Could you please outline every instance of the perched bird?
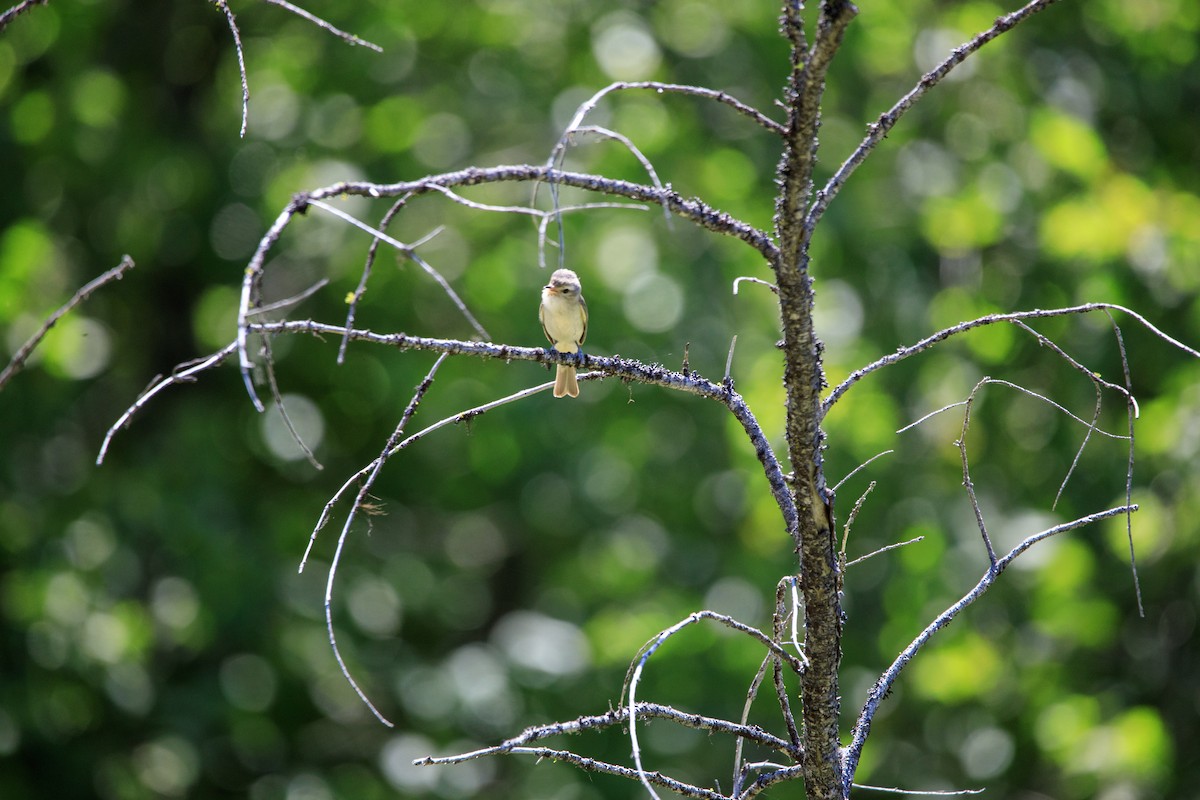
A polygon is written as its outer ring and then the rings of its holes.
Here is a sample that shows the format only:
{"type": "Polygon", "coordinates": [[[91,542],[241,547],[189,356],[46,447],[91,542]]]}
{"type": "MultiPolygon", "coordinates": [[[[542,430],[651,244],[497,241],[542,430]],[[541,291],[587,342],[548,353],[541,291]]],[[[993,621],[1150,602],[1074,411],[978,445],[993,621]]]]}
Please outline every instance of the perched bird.
{"type": "MultiPolygon", "coordinates": [[[[576,273],[568,269],[559,269],[552,274],[549,282],[542,290],[539,317],[544,333],[556,351],[564,353],[578,353],[586,337],[588,318],[587,306],[581,293],[581,284],[576,273]]],[[[579,393],[575,367],[559,364],[557,370],[553,395],[557,398],[566,396],[577,397],[579,393]]]]}

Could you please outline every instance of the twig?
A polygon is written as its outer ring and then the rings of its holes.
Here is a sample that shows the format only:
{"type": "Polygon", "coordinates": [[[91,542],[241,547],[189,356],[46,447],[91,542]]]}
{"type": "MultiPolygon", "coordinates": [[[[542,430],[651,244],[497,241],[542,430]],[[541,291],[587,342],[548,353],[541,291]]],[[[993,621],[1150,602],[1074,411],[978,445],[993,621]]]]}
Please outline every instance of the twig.
{"type": "Polygon", "coordinates": [[[273,303],[262,306],[251,311],[250,315],[254,316],[271,313],[280,310],[296,305],[315,294],[329,284],[330,280],[327,278],[321,278],[307,289],[291,297],[280,300],[273,303]]]}
{"type": "MultiPolygon", "coordinates": [[[[349,477],[327,502],[310,537],[309,543],[301,560],[298,571],[302,573],[319,533],[329,521],[333,509],[355,483],[375,473],[383,461],[395,455],[438,429],[454,424],[471,420],[489,411],[532,395],[552,387],[555,382],[549,381],[442,419],[411,435],[393,444],[389,441],[389,446],[380,456],[349,477]]],[[[578,376],[578,381],[593,377],[596,373],[586,373],[578,376]]]]}
{"type": "Polygon", "coordinates": [[[362,484],[347,516],[328,569],[325,596],[325,611],[327,630],[331,646],[343,675],[362,701],[381,722],[390,728],[394,725],[383,716],[352,676],[338,648],[332,615],[332,594],[337,570],[346,540],[357,514],[392,450],[400,439],[407,424],[430,387],[439,368],[448,356],[442,353],[438,358],[414,393],[403,413],[400,421],[390,437],[381,455],[373,462],[373,468],[362,484]]]}
{"type": "Polygon", "coordinates": [[[855,503],[844,525],[842,543],[839,553],[839,561],[845,566],[846,550],[851,529],[858,516],[865,501],[869,495],[877,485],[877,481],[871,481],[866,489],[855,503]]]}
{"type": "Polygon", "coordinates": [[[944,61],[923,76],[916,86],[906,94],[875,122],[868,126],[868,134],[816,195],[804,221],[804,226],[810,235],[830,203],[850,176],[902,117],[925,93],[936,85],[959,64],[986,44],[1034,14],[1046,8],[1058,0],[1034,0],[1022,8],[996,19],[993,26],[954,50],[944,61]]]}
{"type": "MultiPolygon", "coordinates": [[[[381,240],[377,238],[373,238],[368,248],[367,253],[359,283],[353,294],[349,296],[347,302],[348,306],[345,327],[348,330],[352,328],[355,320],[358,304],[365,292],[369,278],[371,274],[381,240]]],[[[411,195],[404,195],[397,199],[389,208],[380,221],[378,230],[385,230],[391,221],[404,207],[411,195]]],[[[349,341],[347,337],[343,335],[339,346],[336,363],[342,365],[344,361],[349,341]]],[[[420,241],[424,241],[441,231],[440,226],[420,241]]],[[[414,242],[412,248],[418,246],[419,242],[414,242]]]]}
{"type": "Polygon", "coordinates": [[[1002,322],[1010,323],[1026,319],[1047,318],[1105,310],[1115,310],[1129,315],[1158,338],[1190,355],[1200,358],[1200,351],[1188,346],[1164,333],[1139,314],[1125,307],[1109,303],[1088,303],[1076,306],[1045,310],[1036,310],[988,315],[944,329],[910,346],[902,347],[870,364],[855,371],[834,388],[822,403],[822,415],[827,414],[832,405],[856,383],[870,373],[903,360],[947,339],[975,328],[1002,322]]]}
{"type": "Polygon", "coordinates": [[[848,480],[860,471],[876,460],[886,455],[894,453],[894,450],[890,449],[881,452],[873,456],[864,462],[860,464],[848,473],[829,490],[834,493],[848,480]]]}
{"type": "Polygon", "coordinates": [[[761,112],[726,93],[702,87],[649,81],[639,82],[616,82],[603,88],[578,107],[575,116],[567,127],[568,131],[577,128],[585,118],[605,96],[616,91],[633,90],[650,90],[660,94],[668,93],[692,96],[708,99],[725,104],[769,131],[782,136],[788,131],[784,125],[768,117],[761,112]]]}
{"type": "Polygon", "coordinates": [[[727,386],[732,386],[731,371],[737,339],[737,333],[731,337],[731,342],[728,350],[723,379],[723,384],[727,386]]]}
{"type": "Polygon", "coordinates": [[[4,31],[8,24],[18,16],[37,5],[45,5],[49,0],[23,0],[0,15],[0,32],[4,31]]]}
{"type": "Polygon", "coordinates": [[[416,263],[435,280],[479,335],[486,340],[491,337],[469,310],[464,302],[441,274],[416,253],[412,246],[408,245],[369,225],[336,207],[317,199],[309,199],[309,205],[319,208],[374,236],[377,240],[382,241],[392,246],[405,256],[416,263]]]}
{"type": "Polygon", "coordinates": [[[985,789],[945,790],[911,790],[852,783],[853,788],[869,791],[916,796],[953,796],[974,795],[984,793],[985,789]]]}
{"type": "MultiPolygon", "coordinates": [[[[797,654],[803,654],[803,647],[799,640],[799,620],[802,615],[802,602],[797,587],[797,580],[795,576],[789,576],[777,583],[776,596],[776,607],[774,612],[772,633],[777,641],[783,641],[785,621],[791,617],[790,641],[797,654]],[[784,590],[790,588],[791,608],[785,613],[787,594],[784,590]]],[[[776,690],[776,698],[788,732],[789,740],[798,755],[802,755],[801,737],[791,707],[789,696],[783,683],[782,661],[772,657],[773,682],[776,690]]]]}
{"type": "Polygon", "coordinates": [[[982,538],[985,545],[989,560],[989,564],[994,568],[996,564],[997,558],[984,521],[982,511],[974,490],[974,485],[970,475],[966,443],[966,438],[969,427],[971,410],[977,393],[990,379],[986,377],[976,384],[966,400],[961,433],[958,439],[954,444],[959,449],[963,476],[962,484],[966,491],[982,538]]]}
{"type": "MultiPolygon", "coordinates": [[[[1122,334],[1111,313],[1106,312],[1115,335],[1120,355],[1128,400],[1127,411],[1127,420],[1129,444],[1125,493],[1127,507],[1132,505],[1132,489],[1135,448],[1134,435],[1134,425],[1137,409],[1132,393],[1132,384],[1129,364],[1122,334]]],[[[1145,617],[1136,560],[1132,532],[1132,514],[1126,514],[1126,530],[1129,547],[1131,571],[1133,578],[1139,617],[1145,617]]]]}
{"type": "Polygon", "coordinates": [[[1057,525],[1027,537],[987,569],[977,583],[970,591],[935,618],[896,658],[871,689],[853,730],[850,745],[846,748],[843,764],[843,774],[848,783],[855,772],[875,714],[903,669],[936,633],[948,625],[961,612],[985,594],[1003,572],[1016,558],[1036,544],[1055,535],[1080,528],[1107,518],[1136,511],[1137,505],[1116,507],[1057,525]]]}
{"type": "Polygon", "coordinates": [[[222,11],[225,16],[234,41],[242,89],[242,116],[239,137],[244,138],[247,132],[248,124],[248,111],[250,96],[247,73],[244,57],[244,52],[239,30],[233,13],[226,0],[211,0],[218,9],[222,11]]]}
{"type": "Polygon", "coordinates": [[[283,8],[311,22],[321,28],[339,37],[351,45],[359,45],[380,53],[384,52],[381,47],[347,32],[341,30],[321,18],[316,16],[304,9],[294,5],[286,0],[266,0],[264,1],[283,8]]]}
{"type": "MultiPolygon", "coordinates": [[[[583,716],[567,721],[529,727],[520,734],[500,744],[456,755],[437,757],[430,756],[415,759],[413,763],[418,766],[454,764],[489,756],[505,754],[516,748],[556,735],[576,734],[588,730],[600,730],[628,723],[631,708],[623,706],[599,715],[583,716]]],[[[784,754],[792,753],[788,743],[755,725],[741,725],[725,720],[680,711],[670,706],[640,701],[637,706],[636,717],[642,719],[652,718],[668,720],[685,727],[739,737],[784,754]]]]}
{"type": "Polygon", "coordinates": [[[147,405],[152,398],[169,386],[179,383],[191,382],[197,374],[214,367],[236,352],[237,343],[233,342],[214,354],[178,365],[171,375],[156,382],[136,399],[133,403],[108,430],[103,441],[96,460],[97,465],[102,464],[110,444],[117,431],[129,424],[135,414],[147,405]]]}
{"type": "MultiPolygon", "coordinates": [[[[1050,405],[1075,421],[1110,439],[1116,439],[1125,440],[1129,438],[1122,433],[1111,433],[1103,428],[1094,427],[1091,423],[1081,417],[1077,416],[1048,397],[1011,381],[998,378],[985,378],[986,383],[1004,386],[1022,393],[1050,405]]],[[[905,433],[938,415],[953,408],[958,408],[962,405],[966,405],[967,401],[959,401],[954,403],[949,403],[941,408],[927,414],[899,429],[895,433],[905,433]]]]}
{"type": "Polygon", "coordinates": [[[793,766],[776,769],[760,776],[744,790],[736,796],[735,800],[751,800],[773,785],[779,783],[805,777],[805,770],[804,765],[798,764],[793,766]]]}
{"type": "Polygon", "coordinates": [[[777,295],[779,294],[779,289],[774,283],[753,277],[745,276],[741,276],[734,279],[732,291],[733,295],[737,296],[739,291],[739,284],[744,281],[753,283],[764,286],[777,295]]]}
{"type": "Polygon", "coordinates": [[[883,547],[848,562],[846,567],[855,565],[877,555],[905,546],[923,541],[925,537],[922,535],[906,541],[892,544],[883,547]]]}
{"type": "MultiPolygon", "coordinates": [[[[738,722],[743,725],[747,724],[751,708],[760,688],[768,667],[775,661],[771,653],[767,653],[764,657],[748,688],[741,715],[738,722]]],[[[733,771],[734,778],[733,787],[733,794],[737,793],[740,787],[740,777],[742,770],[743,739],[739,738],[735,741],[733,771]]]]}
{"type": "MultiPolygon", "coordinates": [[[[786,651],[773,639],[755,628],[726,615],[707,610],[692,613],[674,625],[664,630],[643,647],[638,657],[632,664],[625,683],[628,696],[628,707],[637,711],[636,691],[644,668],[652,654],[672,636],[686,627],[706,619],[712,620],[757,639],[766,646],[774,657],[787,662],[796,674],[802,673],[808,661],[802,652],[797,659],[786,651]]],[[[631,718],[629,728],[631,747],[638,774],[648,792],[655,797],[659,797],[648,780],[642,761],[636,726],[631,718]]]]}
{"type": "Polygon", "coordinates": [[[136,266],[130,255],[125,255],[117,266],[103,273],[77,290],[71,298],[48,317],[39,328],[16,352],[10,361],[0,373],[0,392],[4,389],[5,385],[23,369],[28,358],[49,331],[62,317],[87,299],[98,289],[109,283],[122,278],[126,272],[136,266]]]}
{"type": "Polygon", "coordinates": [[[309,446],[304,441],[297,430],[285,406],[282,394],[279,388],[275,371],[273,358],[270,354],[269,344],[264,343],[264,349],[269,355],[264,359],[268,383],[273,402],[291,438],[301,450],[307,461],[317,470],[323,470],[323,465],[319,462],[309,446]]]}

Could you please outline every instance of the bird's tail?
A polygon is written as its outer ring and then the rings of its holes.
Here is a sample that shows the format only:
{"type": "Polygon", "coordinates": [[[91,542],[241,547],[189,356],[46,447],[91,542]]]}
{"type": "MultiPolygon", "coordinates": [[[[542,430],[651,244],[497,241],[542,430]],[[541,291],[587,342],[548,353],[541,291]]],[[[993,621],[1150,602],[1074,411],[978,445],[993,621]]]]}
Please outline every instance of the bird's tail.
{"type": "Polygon", "coordinates": [[[575,366],[557,365],[555,385],[553,391],[554,397],[559,398],[566,396],[574,397],[578,397],[579,393],[579,389],[576,377],[576,370],[575,366]]]}

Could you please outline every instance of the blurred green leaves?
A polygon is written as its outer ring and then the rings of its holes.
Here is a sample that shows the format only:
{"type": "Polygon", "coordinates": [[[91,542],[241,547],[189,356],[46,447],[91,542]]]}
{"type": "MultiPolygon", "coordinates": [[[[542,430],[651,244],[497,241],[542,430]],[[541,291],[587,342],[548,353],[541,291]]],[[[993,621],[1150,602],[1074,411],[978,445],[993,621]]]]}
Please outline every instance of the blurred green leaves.
{"type": "MultiPolygon", "coordinates": [[[[321,532],[304,575],[295,568],[325,502],[342,481],[377,455],[431,359],[354,345],[338,366],[335,341],[273,340],[284,401],[326,469],[308,466],[275,413],[253,414],[232,366],[164,392],[118,436],[104,468],[90,466],[102,434],[154,376],[229,343],[245,260],[293,193],[342,180],[397,181],[474,164],[542,163],[576,105],[616,76],[698,83],[736,95],[774,117],[787,63],[772,8],[667,0],[641,10],[570,2],[378,3],[311,10],[384,47],[383,55],[351,47],[275,6],[238,5],[251,91],[249,137],[237,139],[241,84],[225,19],[210,3],[62,6],[56,0],[13,21],[0,43],[0,293],[0,339],[10,351],[78,285],[129,251],[140,268],[59,323],[30,367],[0,397],[0,754],[0,796],[153,797],[626,796],[631,786],[554,767],[495,760],[451,771],[411,767],[412,757],[493,742],[527,725],[602,711],[617,699],[628,662],[649,638],[705,605],[767,627],[777,580],[795,569],[792,549],[740,427],[715,405],[615,382],[587,382],[578,403],[536,398],[440,431],[389,462],[346,546],[331,608],[352,672],[400,727],[389,732],[372,721],[337,670],[322,623],[326,571],[345,509],[321,532]]],[[[1186,343],[1200,342],[1196,35],[1200,12],[1183,0],[1136,3],[1062,3],[990,45],[912,110],[838,196],[814,242],[817,312],[831,381],[938,329],[989,313],[1094,300],[1122,301],[1186,343]]],[[[1135,616],[1124,519],[1066,535],[1013,571],[909,667],[864,754],[872,782],[918,788],[934,782],[1059,797],[1180,797],[1198,778],[1176,743],[1196,740],[1194,621],[1198,370],[1120,317],[1139,403],[1133,525],[1148,619],[1135,616]]],[[[850,557],[923,534],[925,540],[856,565],[847,576],[846,713],[886,663],[986,568],[976,524],[961,486],[961,408],[947,410],[897,438],[896,429],[965,397],[984,374],[1026,385],[1091,420],[1095,398],[1088,382],[1012,326],[989,326],[860,382],[826,418],[826,468],[834,481],[885,449],[895,449],[838,490],[840,523],[869,481],[878,481],[851,531],[850,557]]],[[[777,305],[768,288],[732,280],[771,273],[743,243],[715,240],[652,208],[566,215],[564,259],[582,275],[592,317],[587,350],[690,368],[720,380],[736,333],[730,376],[778,448],[783,440],[777,305]]],[[[1048,507],[1086,431],[1045,404],[992,384],[981,391],[967,440],[986,519],[1004,544],[1061,520],[1124,501],[1124,443],[1093,440],[1056,510],[1048,507]]],[[[765,229],[771,221],[778,142],[740,115],[695,99],[631,92],[607,97],[590,119],[628,136],[671,186],[765,229]]],[[[818,179],[831,173],[874,121],[934,63],[1011,6],[881,2],[860,8],[827,93],[818,179]]],[[[453,284],[496,341],[540,345],[536,228],[526,219],[465,209],[441,197],[414,197],[387,231],[406,242],[446,227],[419,252],[453,284]]],[[[267,301],[294,296],[326,277],[331,284],[286,313],[341,323],[371,237],[313,208],[291,225],[268,264],[267,301]]],[[[761,652],[723,631],[694,625],[649,662],[646,699],[668,698],[696,712],[738,715],[761,652]]],[[[382,250],[358,309],[358,325],[374,330],[469,337],[460,313],[415,265],[382,250]]],[[[548,378],[540,368],[458,359],[446,364],[413,427],[548,378]]],[[[1115,382],[1122,372],[1107,319],[1039,323],[1071,356],[1115,382]]],[[[617,143],[586,139],[568,150],[565,166],[646,182],[645,169],[617,143]]],[[[730,743],[649,735],[652,763],[732,763],[730,743]]],[[[578,738],[581,750],[624,762],[629,742],[618,734],[578,738]]],[[[481,202],[528,203],[529,186],[472,189],[481,202]]],[[[354,197],[338,206],[375,226],[388,206],[354,197]]],[[[1105,396],[1102,426],[1124,433],[1124,401],[1105,396]]],[[[778,726],[760,700],[761,725],[778,726]]]]}

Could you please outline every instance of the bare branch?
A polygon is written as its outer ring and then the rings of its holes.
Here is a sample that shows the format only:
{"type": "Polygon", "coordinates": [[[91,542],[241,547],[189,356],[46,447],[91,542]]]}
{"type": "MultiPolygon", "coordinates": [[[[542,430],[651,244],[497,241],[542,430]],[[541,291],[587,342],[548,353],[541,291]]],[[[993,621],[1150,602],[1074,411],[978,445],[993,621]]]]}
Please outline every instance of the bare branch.
{"type": "Polygon", "coordinates": [[[341,210],[320,200],[310,199],[309,205],[317,207],[344,220],[352,225],[373,235],[377,241],[382,241],[392,246],[409,259],[416,263],[435,280],[479,335],[486,340],[491,337],[469,310],[465,303],[444,277],[415,252],[412,246],[404,244],[385,233],[372,227],[341,210]]]}
{"type": "MultiPolygon", "coordinates": [[[[272,356],[265,359],[268,383],[274,404],[290,436],[300,449],[311,466],[318,470],[323,470],[323,466],[317,459],[309,446],[305,443],[294,425],[290,415],[287,410],[277,380],[272,356]]],[[[269,344],[267,348],[269,353],[269,344]]]]}
{"type": "Polygon", "coordinates": [[[109,283],[122,278],[126,272],[136,266],[130,256],[125,255],[117,266],[105,272],[82,287],[64,304],[51,314],[28,340],[18,348],[11,360],[0,373],[0,392],[4,389],[7,383],[23,369],[28,358],[50,330],[65,315],[77,306],[88,299],[92,293],[109,283]]]}
{"type": "MultiPolygon", "coordinates": [[[[769,649],[771,655],[788,663],[795,673],[802,674],[807,663],[807,659],[802,652],[798,659],[782,648],[775,640],[758,630],[729,616],[707,610],[695,612],[662,632],[643,647],[639,656],[631,666],[631,670],[626,679],[629,708],[637,709],[636,691],[642,672],[650,657],[666,640],[686,627],[705,619],[712,620],[757,639],[769,649]]],[[[643,767],[636,726],[631,718],[629,728],[631,747],[638,775],[652,797],[659,797],[648,780],[648,774],[643,767]]]]}
{"type": "MultiPolygon", "coordinates": [[[[345,325],[346,330],[353,328],[358,304],[365,293],[368,281],[371,274],[381,240],[374,237],[368,249],[359,283],[353,294],[346,299],[348,307],[345,325]]],[[[386,229],[391,220],[403,209],[411,195],[403,195],[392,204],[382,218],[378,226],[379,231],[386,229]]],[[[344,363],[345,356],[349,342],[348,338],[343,335],[340,343],[336,360],[339,365],[344,363]]],[[[429,234],[422,242],[434,234],[429,234]]],[[[411,246],[416,247],[419,243],[415,243],[411,246]]],[[[434,231],[441,231],[440,227],[434,231]]]]}
{"type": "Polygon", "coordinates": [[[109,429],[105,436],[96,460],[97,465],[102,464],[110,444],[117,431],[129,424],[135,414],[147,405],[151,399],[164,389],[174,384],[192,382],[197,374],[217,366],[236,351],[236,341],[213,354],[177,366],[170,376],[157,381],[134,402],[109,429]]]}
{"type": "MultiPolygon", "coordinates": [[[[1053,400],[1039,393],[1022,386],[1003,379],[989,378],[984,379],[984,383],[1005,386],[1048,404],[1074,421],[1088,427],[1090,431],[1115,440],[1128,440],[1129,436],[1122,434],[1116,434],[1095,426],[1094,423],[1083,419],[1053,400]]],[[[964,400],[952,403],[930,412],[897,430],[897,434],[904,433],[916,427],[937,415],[951,409],[966,405],[968,401],[964,400]]],[[[1121,388],[1122,394],[1126,390],[1121,388]]]]}
{"type": "Polygon", "coordinates": [[[470,168],[426,177],[416,181],[387,184],[364,182],[341,182],[296,195],[280,213],[264,235],[245,269],[239,306],[238,337],[239,364],[247,391],[257,410],[264,409],[254,388],[253,377],[254,363],[248,348],[249,317],[261,304],[261,284],[267,255],[295,216],[303,213],[311,202],[345,194],[375,198],[400,197],[406,201],[412,197],[446,188],[502,182],[544,182],[624,197],[638,201],[666,205],[671,211],[710,231],[736,237],[756,248],[771,264],[778,257],[778,250],[767,234],[695,199],[687,199],[670,189],[659,189],[624,181],[530,165],[510,165],[488,168],[470,168]]]}
{"type": "Polygon", "coordinates": [[[875,713],[906,665],[936,633],[948,625],[961,612],[985,594],[1003,572],[1015,559],[1034,545],[1050,537],[1112,517],[1137,511],[1137,505],[1126,505],[1099,512],[1057,525],[1027,537],[989,568],[970,591],[935,618],[898,656],[872,687],[853,730],[851,744],[846,748],[843,764],[843,773],[847,782],[854,776],[875,713]]]}
{"type": "Polygon", "coordinates": [[[349,44],[362,46],[382,54],[383,49],[379,46],[339,29],[323,19],[314,15],[306,10],[284,0],[266,0],[264,1],[285,9],[309,21],[323,29],[342,39],[349,44]]]}
{"type": "Polygon", "coordinates": [[[244,57],[244,52],[239,30],[233,13],[226,0],[210,0],[225,16],[234,42],[242,88],[242,116],[239,137],[245,138],[248,126],[248,111],[250,96],[247,73],[244,57]]]}
{"type": "Polygon", "coordinates": [[[765,286],[778,296],[779,290],[777,286],[770,282],[756,278],[747,276],[742,276],[734,279],[733,284],[733,293],[735,296],[738,294],[740,282],[745,281],[765,286]]]}
{"type": "Polygon", "coordinates": [[[923,541],[925,537],[922,535],[906,541],[892,544],[883,547],[850,561],[846,564],[847,568],[880,554],[905,546],[923,541]]]}
{"type": "Polygon", "coordinates": [[[393,728],[393,724],[383,716],[352,676],[338,648],[332,615],[332,593],[338,567],[345,543],[357,514],[386,461],[398,443],[408,422],[416,410],[420,402],[431,386],[438,369],[448,356],[442,353],[438,358],[414,393],[403,413],[401,419],[380,456],[373,462],[373,468],[363,482],[347,516],[328,569],[325,596],[325,617],[330,644],[343,675],[361,700],[382,723],[393,728]]]}
{"type": "Polygon", "coordinates": [[[669,93],[693,96],[712,100],[729,106],[739,113],[749,118],[767,130],[781,136],[788,132],[784,125],[771,119],[756,109],[740,101],[728,94],[703,87],[647,81],[639,82],[615,82],[603,88],[578,107],[575,115],[565,129],[568,133],[582,125],[583,121],[604,97],[616,91],[633,90],[650,90],[660,94],[669,93]]]}
{"type": "Polygon", "coordinates": [[[914,796],[957,796],[981,794],[986,790],[982,789],[950,790],[911,790],[895,788],[875,786],[853,783],[853,788],[884,793],[900,794],[914,796]]]}
{"type": "Polygon", "coordinates": [[[852,154],[843,163],[822,189],[817,192],[804,224],[809,236],[831,201],[837,194],[848,178],[884,138],[908,109],[912,107],[927,91],[937,84],[959,64],[986,44],[1034,14],[1046,8],[1058,0],[1034,0],[1015,12],[997,18],[993,26],[954,50],[944,61],[923,76],[916,86],[905,95],[875,122],[869,125],[867,135],[852,154]]]}
{"type": "MultiPolygon", "coordinates": [[[[309,543],[301,560],[298,571],[302,573],[318,535],[328,522],[334,507],[349,491],[352,486],[376,472],[383,461],[395,455],[436,430],[450,425],[472,420],[476,417],[501,406],[527,397],[550,388],[555,384],[552,380],[442,419],[388,447],[380,457],[374,460],[349,477],[327,502],[310,537],[309,543]]],[[[586,373],[578,376],[578,381],[597,377],[597,373],[586,373]]]]}
{"type": "MultiPolygon", "coordinates": [[[[1122,334],[1111,313],[1106,312],[1115,335],[1120,356],[1128,401],[1127,418],[1129,444],[1125,492],[1127,506],[1132,506],[1132,487],[1135,449],[1134,434],[1134,425],[1137,414],[1137,407],[1132,394],[1132,384],[1129,364],[1122,334]]],[[[1132,514],[1126,513],[1126,530],[1129,547],[1131,571],[1133,578],[1139,617],[1145,617],[1132,535],[1132,514]]]]}
{"type": "MultiPolygon", "coordinates": [[[[430,756],[413,760],[417,766],[453,764],[488,756],[505,754],[516,748],[556,735],[575,734],[588,730],[601,730],[626,724],[630,715],[630,707],[623,706],[600,715],[582,716],[573,720],[529,727],[517,736],[497,745],[451,756],[436,757],[430,756]]],[[[755,725],[741,725],[724,720],[680,711],[672,707],[654,703],[638,702],[635,716],[639,719],[665,719],[685,727],[735,736],[787,755],[792,754],[791,745],[755,725]]]]}
{"type": "MultiPolygon", "coordinates": [[[[610,358],[480,342],[410,336],[406,334],[380,334],[362,330],[348,331],[342,327],[306,320],[247,324],[240,334],[257,333],[269,334],[296,333],[342,336],[400,348],[443,352],[455,355],[471,355],[508,361],[530,361],[545,364],[567,364],[597,370],[604,375],[673,389],[717,401],[726,406],[743,427],[765,472],[774,498],[781,511],[786,528],[793,541],[798,541],[798,519],[795,503],[773,449],[745,400],[728,386],[716,384],[693,373],[687,375],[633,360],[614,357],[610,358]]],[[[462,414],[447,419],[447,423],[460,419],[462,414]]],[[[526,392],[540,391],[543,387],[537,387],[526,392]]]]}
{"type": "Polygon", "coordinates": [[[848,473],[829,490],[835,492],[848,480],[860,471],[876,460],[886,455],[894,453],[894,450],[890,449],[878,453],[856,467],[848,473]]]}
{"type": "Polygon", "coordinates": [[[250,315],[261,315],[284,309],[300,303],[312,296],[329,284],[329,278],[321,278],[307,289],[291,297],[280,300],[267,305],[262,306],[253,310],[250,315]]]}
{"type": "Polygon", "coordinates": [[[1125,307],[1109,303],[1088,303],[1083,305],[1046,310],[1036,310],[988,315],[944,329],[910,346],[902,347],[878,360],[855,371],[832,390],[822,404],[822,415],[827,414],[829,409],[850,388],[865,376],[881,368],[889,366],[925,350],[951,337],[979,327],[1002,322],[1014,323],[1021,320],[1056,317],[1102,310],[1115,310],[1129,315],[1158,338],[1192,356],[1200,358],[1200,351],[1188,346],[1164,333],[1139,314],[1125,307]]]}
{"type": "Polygon", "coordinates": [[[846,550],[851,529],[858,516],[865,501],[869,495],[877,485],[877,481],[871,481],[866,489],[855,503],[844,525],[842,543],[839,553],[839,560],[843,565],[843,569],[848,566],[845,562],[846,556],[846,550]]]}
{"type": "Polygon", "coordinates": [[[45,5],[49,0],[23,0],[0,15],[0,32],[4,31],[8,24],[21,14],[29,10],[36,5],[45,5]]]}
{"type": "Polygon", "coordinates": [[[960,452],[963,478],[962,484],[966,490],[980,533],[986,548],[990,564],[994,567],[997,559],[983,517],[982,511],[974,490],[974,485],[970,475],[966,443],[966,437],[970,423],[970,414],[977,392],[991,379],[984,377],[972,390],[965,404],[961,434],[955,444],[960,452]]]}

